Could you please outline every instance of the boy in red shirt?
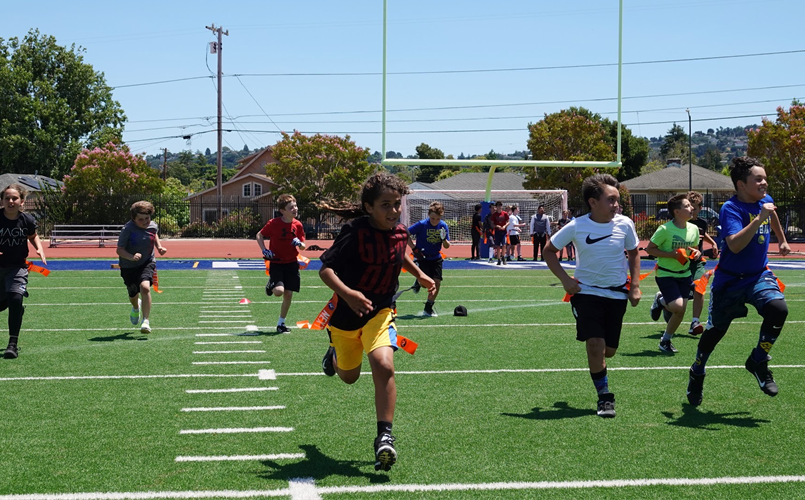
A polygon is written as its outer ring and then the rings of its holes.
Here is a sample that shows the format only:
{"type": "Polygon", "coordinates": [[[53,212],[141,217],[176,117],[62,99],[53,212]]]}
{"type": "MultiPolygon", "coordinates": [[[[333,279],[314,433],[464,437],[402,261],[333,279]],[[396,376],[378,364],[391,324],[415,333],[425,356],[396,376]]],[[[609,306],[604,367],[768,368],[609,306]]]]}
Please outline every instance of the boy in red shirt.
{"type": "Polygon", "coordinates": [[[293,292],[300,292],[300,279],[299,266],[297,258],[298,252],[306,248],[304,241],[305,237],[302,223],[296,219],[298,209],[295,198],[291,195],[283,194],[277,200],[278,205],[281,216],[270,220],[255,236],[264,258],[270,261],[269,274],[269,279],[265,289],[267,295],[282,296],[283,300],[277,326],[277,333],[290,333],[290,329],[284,323],[291,304],[293,292]],[[269,240],[269,248],[265,247],[265,240],[269,240]]]}

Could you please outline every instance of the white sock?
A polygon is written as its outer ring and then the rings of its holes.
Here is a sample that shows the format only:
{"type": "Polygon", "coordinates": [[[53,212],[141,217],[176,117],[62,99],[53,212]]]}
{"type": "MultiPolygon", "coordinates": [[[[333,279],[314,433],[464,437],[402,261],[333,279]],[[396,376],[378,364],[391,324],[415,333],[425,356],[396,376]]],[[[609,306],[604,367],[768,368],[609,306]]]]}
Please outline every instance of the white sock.
{"type": "Polygon", "coordinates": [[[285,323],[285,318],[281,317],[278,320],[278,326],[286,324],[285,323]]]}

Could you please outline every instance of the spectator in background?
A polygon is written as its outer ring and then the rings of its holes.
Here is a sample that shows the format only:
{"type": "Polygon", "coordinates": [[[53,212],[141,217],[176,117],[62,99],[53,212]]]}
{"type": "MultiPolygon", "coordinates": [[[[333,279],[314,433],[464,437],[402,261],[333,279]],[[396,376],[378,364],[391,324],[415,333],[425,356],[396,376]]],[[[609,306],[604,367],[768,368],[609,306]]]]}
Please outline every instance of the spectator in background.
{"type": "Polygon", "coordinates": [[[472,218],[471,236],[472,240],[471,251],[471,256],[470,260],[480,260],[480,240],[483,233],[483,222],[481,216],[482,204],[476,204],[474,208],[475,212],[472,218]]]}
{"type": "Polygon", "coordinates": [[[536,214],[531,217],[530,224],[530,233],[534,247],[533,260],[537,261],[539,255],[544,262],[544,251],[547,241],[551,234],[551,219],[549,215],[545,214],[544,205],[540,205],[536,214]]]}

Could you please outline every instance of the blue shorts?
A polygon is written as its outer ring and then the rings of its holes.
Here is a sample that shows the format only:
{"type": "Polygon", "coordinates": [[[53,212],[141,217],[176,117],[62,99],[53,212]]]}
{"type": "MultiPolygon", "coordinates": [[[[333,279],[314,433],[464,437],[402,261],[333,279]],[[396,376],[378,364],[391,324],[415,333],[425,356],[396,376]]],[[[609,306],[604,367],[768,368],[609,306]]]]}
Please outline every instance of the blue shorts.
{"type": "Polygon", "coordinates": [[[780,290],[776,277],[770,270],[766,270],[760,276],[754,285],[732,290],[711,290],[711,295],[707,328],[715,327],[726,332],[733,319],[746,317],[749,313],[746,304],[752,304],[759,314],[765,305],[773,300],[784,299],[784,295],[780,290]]]}
{"type": "Polygon", "coordinates": [[[502,246],[506,244],[506,238],[507,232],[505,231],[495,231],[494,236],[494,242],[495,246],[502,246]]]}

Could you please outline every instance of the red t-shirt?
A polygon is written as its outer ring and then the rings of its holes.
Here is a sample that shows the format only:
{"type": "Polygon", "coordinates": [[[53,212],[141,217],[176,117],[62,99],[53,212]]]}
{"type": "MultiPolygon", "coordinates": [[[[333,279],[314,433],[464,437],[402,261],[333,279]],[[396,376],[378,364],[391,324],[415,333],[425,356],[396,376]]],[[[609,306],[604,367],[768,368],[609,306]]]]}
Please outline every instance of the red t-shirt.
{"type": "Polygon", "coordinates": [[[305,239],[303,225],[299,220],[294,219],[289,223],[284,222],[281,217],[276,217],[268,222],[260,231],[264,238],[269,240],[268,249],[274,253],[275,257],[271,262],[275,262],[279,264],[284,264],[297,262],[298,251],[291,241],[295,238],[299,238],[303,242],[305,239]]]}
{"type": "Polygon", "coordinates": [[[505,231],[506,226],[508,225],[509,215],[505,212],[496,213],[491,215],[491,222],[495,227],[493,228],[496,232],[505,231]],[[502,226],[504,227],[503,231],[496,226],[502,226]]]}

